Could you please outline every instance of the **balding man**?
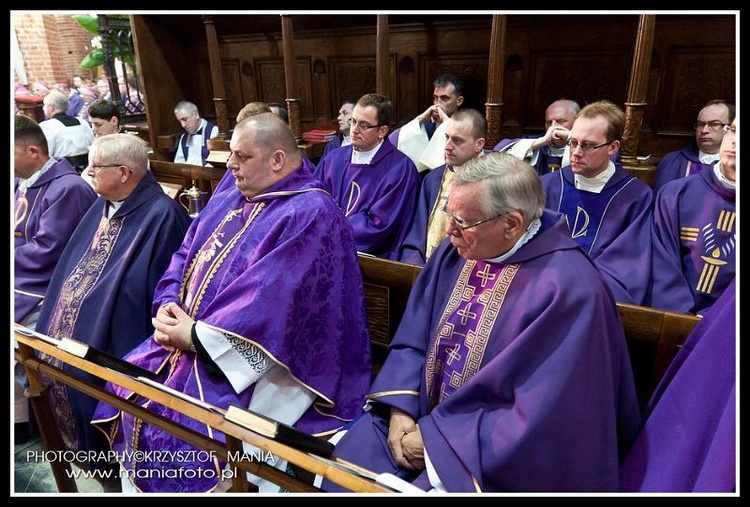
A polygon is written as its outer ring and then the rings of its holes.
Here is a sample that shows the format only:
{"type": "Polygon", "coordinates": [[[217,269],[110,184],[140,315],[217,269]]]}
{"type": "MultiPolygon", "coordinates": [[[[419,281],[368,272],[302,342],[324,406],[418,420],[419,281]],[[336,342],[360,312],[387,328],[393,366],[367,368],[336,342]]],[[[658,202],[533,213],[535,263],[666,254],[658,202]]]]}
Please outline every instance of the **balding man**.
{"type": "MultiPolygon", "coordinates": [[[[56,337],[71,337],[119,357],[123,356],[140,342],[141,338],[153,331],[151,307],[155,286],[188,230],[189,219],[183,207],[166,195],[148,168],[148,155],[143,140],[128,134],[113,134],[97,138],[91,146],[88,173],[99,196],[84,216],[64,249],[51,279],[36,327],[36,331],[56,337]]],[[[109,448],[102,434],[89,424],[96,404],[94,400],[61,384],[53,384],[51,397],[65,443],[70,450],[99,451],[109,448]]],[[[90,382],[101,385],[105,383],[96,377],[89,377],[90,382]]]]}
{"type": "MultiPolygon", "coordinates": [[[[222,192],[220,199],[211,199],[191,227],[189,233],[161,280],[153,301],[156,331],[125,358],[129,361],[156,373],[161,383],[226,410],[230,404],[248,408],[314,435],[330,434],[358,414],[370,383],[371,361],[362,282],[352,230],[337,204],[305,167],[291,128],[277,114],[261,113],[239,123],[232,134],[228,164],[236,185],[222,192]]],[[[123,452],[123,491],[164,492],[224,491],[230,483],[220,481],[215,468],[226,464],[192,451],[196,448],[160,429],[101,403],[92,422],[103,425],[115,451],[188,451],[186,462],[131,462],[123,452]],[[193,470],[195,475],[170,474],[174,467],[193,470]]],[[[151,404],[149,409],[207,435],[210,429],[167,407],[151,404]]],[[[279,488],[251,476],[261,493],[279,488]]],[[[285,469],[285,461],[276,457],[267,463],[285,469]]],[[[121,387],[109,386],[122,397],[127,394],[121,387]]]]}

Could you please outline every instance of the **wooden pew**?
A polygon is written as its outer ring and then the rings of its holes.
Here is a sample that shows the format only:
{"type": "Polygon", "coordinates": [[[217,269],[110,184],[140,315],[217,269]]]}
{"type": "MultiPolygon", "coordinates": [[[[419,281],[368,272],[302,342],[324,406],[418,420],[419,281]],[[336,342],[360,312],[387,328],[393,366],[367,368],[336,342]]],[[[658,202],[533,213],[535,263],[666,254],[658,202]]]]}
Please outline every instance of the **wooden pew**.
{"type": "MultiPolygon", "coordinates": [[[[640,406],[644,408],[677,351],[700,319],[696,316],[663,311],[656,309],[622,303],[616,303],[624,328],[640,406]]],[[[422,267],[360,255],[359,260],[363,278],[373,352],[374,372],[378,371],[387,354],[385,349],[395,334],[406,306],[410,290],[422,267]]]]}

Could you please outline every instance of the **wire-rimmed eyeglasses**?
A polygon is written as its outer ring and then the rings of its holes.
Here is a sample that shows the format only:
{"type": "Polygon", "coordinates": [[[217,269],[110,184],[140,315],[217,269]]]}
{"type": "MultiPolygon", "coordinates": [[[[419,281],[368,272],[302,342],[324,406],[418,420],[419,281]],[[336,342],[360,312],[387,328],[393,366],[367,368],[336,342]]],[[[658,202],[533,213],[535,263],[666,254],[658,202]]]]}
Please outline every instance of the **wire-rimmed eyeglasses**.
{"type": "Polygon", "coordinates": [[[466,225],[464,220],[453,215],[447,209],[447,203],[442,207],[441,211],[447,215],[450,221],[453,226],[461,231],[465,231],[472,228],[476,227],[484,223],[489,222],[495,220],[504,216],[506,214],[501,214],[493,217],[477,221],[471,224],[466,225]]]}
{"type": "Polygon", "coordinates": [[[607,141],[596,145],[589,143],[584,142],[580,144],[576,139],[569,138],[566,142],[566,144],[570,149],[572,151],[579,147],[583,152],[589,152],[612,143],[612,141],[607,141]]]}
{"type": "Polygon", "coordinates": [[[365,122],[357,121],[353,119],[349,119],[348,122],[351,129],[360,129],[363,131],[367,131],[374,128],[378,128],[382,126],[381,124],[371,125],[365,122]]]}

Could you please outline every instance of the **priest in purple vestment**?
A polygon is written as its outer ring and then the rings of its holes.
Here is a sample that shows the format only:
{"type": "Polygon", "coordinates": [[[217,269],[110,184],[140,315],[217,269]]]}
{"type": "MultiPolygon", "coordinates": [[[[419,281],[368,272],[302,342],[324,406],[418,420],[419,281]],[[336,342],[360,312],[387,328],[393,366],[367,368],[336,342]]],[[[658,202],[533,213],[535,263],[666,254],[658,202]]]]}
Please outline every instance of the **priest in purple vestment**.
{"type": "Polygon", "coordinates": [[[416,209],[410,229],[398,250],[398,261],[422,266],[446,236],[447,215],[442,211],[447,201],[450,182],[456,171],[469,160],[483,154],[486,134],[486,121],[483,114],[474,109],[464,109],[457,112],[446,121],[445,159],[447,164],[428,171],[422,182],[416,209]]]}
{"type": "Polygon", "coordinates": [[[645,413],[643,426],[621,469],[621,490],[625,492],[672,493],[728,493],[736,491],[738,478],[736,437],[737,433],[736,404],[736,288],[734,279],[695,328],[669,367],[651,399],[645,413]]]}
{"type": "Polygon", "coordinates": [[[712,166],[718,162],[721,143],[724,136],[724,126],[731,124],[735,117],[735,106],[726,100],[717,99],[707,102],[699,112],[694,127],[694,133],[695,139],[681,149],[665,154],[659,162],[656,169],[656,176],[653,188],[656,193],[667,182],[701,172],[705,168],[712,166]]]}
{"type": "Polygon", "coordinates": [[[418,172],[410,159],[385,140],[392,117],[392,104],[383,95],[367,94],[359,99],[353,110],[351,121],[351,145],[335,149],[319,162],[314,174],[324,185],[344,212],[352,227],[358,251],[384,258],[393,258],[411,223],[420,184],[418,172]]]}
{"type": "MultiPolygon", "coordinates": [[[[65,158],[58,160],[50,157],[46,136],[36,121],[24,115],[15,115],[14,120],[14,180],[15,196],[14,231],[14,310],[13,321],[34,329],[52,274],[60,256],[79,222],[96,198],[96,194],[65,158]]],[[[28,401],[24,394],[27,381],[24,367],[17,363],[14,367],[15,386],[14,395],[14,420],[20,433],[15,443],[20,443],[29,432],[29,412],[28,401]]]]}
{"type": "MultiPolygon", "coordinates": [[[[625,337],[613,296],[594,264],[571,238],[563,217],[544,208],[544,195],[536,172],[525,162],[507,154],[493,153],[469,160],[453,178],[447,205],[449,239],[443,242],[423,268],[413,288],[401,324],[391,344],[389,354],[370,391],[366,412],[350,427],[336,445],[335,455],[377,473],[392,473],[426,490],[457,492],[559,492],[618,491],[618,466],[635,434],[640,416],[625,337]]],[[[336,492],[341,488],[324,480],[323,489],[336,492]]]]}
{"type": "MultiPolygon", "coordinates": [[[[289,125],[271,112],[250,117],[236,126],[230,143],[231,153],[227,166],[236,179],[236,187],[223,192],[221,199],[212,199],[194,221],[158,285],[153,301],[155,332],[126,356],[127,360],[156,373],[161,384],[224,410],[233,403],[320,437],[334,432],[359,413],[371,381],[371,356],[361,273],[351,227],[331,196],[303,166],[302,158],[289,125]]],[[[186,460],[176,463],[166,460],[131,461],[128,453],[156,451],[198,451],[192,445],[127,413],[100,402],[93,422],[111,436],[112,449],[123,453],[123,491],[164,492],[196,492],[223,491],[229,484],[218,476],[225,463],[209,453],[185,452],[186,460]],[[179,468],[193,470],[195,474],[177,474],[179,468]]],[[[108,383],[108,389],[201,434],[224,440],[222,433],[168,407],[154,404],[122,388],[108,383]]],[[[278,487],[252,475],[260,491],[278,491],[278,487]]],[[[278,458],[269,464],[284,469],[285,461],[278,458]]]]}
{"type": "MultiPolygon", "coordinates": [[[[151,305],[155,287],[188,230],[189,218],[183,207],[167,196],[148,168],[148,154],[146,144],[137,137],[127,134],[112,134],[96,138],[89,153],[90,164],[87,170],[99,197],[90,208],[71,237],[62,254],[52,277],[36,328],[39,332],[55,337],[70,337],[121,358],[153,331],[151,305]]],[[[49,397],[61,435],[67,447],[73,450],[108,450],[108,444],[101,432],[89,425],[96,406],[96,400],[59,382],[51,381],[49,397]]],[[[103,387],[104,381],[92,375],[80,374],[86,380],[103,387]]],[[[60,365],[59,360],[49,357],[48,361],[60,365]]],[[[66,364],[64,369],[79,371],[66,364]]]]}
{"type": "Polygon", "coordinates": [[[607,101],[599,101],[586,105],[576,118],[567,141],[570,148],[570,164],[559,171],[541,176],[541,180],[546,196],[546,208],[564,213],[573,238],[594,261],[612,290],[617,301],[639,305],[647,305],[651,275],[651,226],[653,206],[653,192],[648,185],[632,176],[618,164],[613,163],[610,158],[619,148],[625,121],[624,112],[616,105],[607,101]]]}
{"type": "Polygon", "coordinates": [[[736,119],[727,128],[720,149],[720,162],[694,175],[667,183],[657,194],[653,222],[653,283],[651,301],[653,307],[681,313],[702,314],[711,306],[734,278],[736,273],[737,219],[735,206],[736,192],[736,129],[738,123],[736,119]]]}

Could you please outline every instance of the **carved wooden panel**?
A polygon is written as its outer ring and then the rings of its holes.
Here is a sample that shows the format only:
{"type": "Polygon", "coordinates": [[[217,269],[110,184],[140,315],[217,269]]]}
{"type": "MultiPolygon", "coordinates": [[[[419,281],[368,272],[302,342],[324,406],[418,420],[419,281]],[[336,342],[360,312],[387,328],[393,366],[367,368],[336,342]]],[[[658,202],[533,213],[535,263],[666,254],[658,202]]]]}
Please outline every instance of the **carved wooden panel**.
{"type": "Polygon", "coordinates": [[[234,126],[234,120],[240,109],[244,106],[241,73],[241,65],[238,59],[222,60],[222,70],[226,97],[227,101],[228,111],[230,119],[230,124],[234,126]]]}
{"type": "Polygon", "coordinates": [[[707,101],[714,99],[724,99],[734,103],[736,99],[735,81],[735,55],[733,47],[671,47],[666,58],[666,73],[665,82],[672,84],[662,89],[662,95],[656,102],[660,110],[657,116],[662,121],[654,127],[661,133],[682,132],[693,134],[692,126],[699,111],[707,101]]]}
{"type": "Polygon", "coordinates": [[[332,99],[337,111],[339,106],[343,100],[350,98],[356,101],[363,95],[367,93],[374,93],[376,89],[376,63],[374,55],[358,57],[329,57],[329,66],[331,93],[332,99]]]}
{"type": "Polygon", "coordinates": [[[544,112],[550,103],[561,98],[576,100],[582,107],[589,103],[599,100],[609,100],[623,108],[627,95],[628,78],[632,62],[632,51],[624,48],[601,50],[590,48],[583,48],[579,51],[534,52],[530,55],[529,68],[527,111],[525,119],[528,128],[544,131],[544,112]]]}
{"type": "Polygon", "coordinates": [[[432,98],[434,89],[433,82],[440,75],[450,73],[460,78],[464,84],[464,102],[462,107],[476,109],[480,112],[484,111],[487,95],[488,53],[477,53],[479,54],[433,55],[423,55],[419,57],[420,63],[419,90],[421,90],[419,100],[422,105],[411,116],[412,118],[423,111],[433,102],[432,98]]]}
{"type": "MultiPolygon", "coordinates": [[[[285,76],[283,59],[258,59],[256,63],[256,82],[259,96],[258,100],[266,102],[285,102],[286,98],[285,76]]],[[[288,97],[300,99],[300,105],[301,121],[314,121],[314,109],[312,87],[311,63],[309,58],[297,58],[295,65],[295,92],[298,97],[288,97]]]]}

